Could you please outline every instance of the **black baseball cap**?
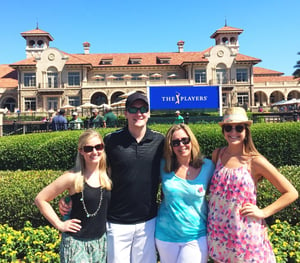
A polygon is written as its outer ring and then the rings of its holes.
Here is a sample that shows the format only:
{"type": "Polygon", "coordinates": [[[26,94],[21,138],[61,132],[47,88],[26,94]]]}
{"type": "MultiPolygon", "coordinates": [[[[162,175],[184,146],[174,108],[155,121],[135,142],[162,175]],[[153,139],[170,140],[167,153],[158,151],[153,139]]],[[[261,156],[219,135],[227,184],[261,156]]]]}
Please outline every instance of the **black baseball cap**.
{"type": "Polygon", "coordinates": [[[125,105],[126,109],[130,107],[136,100],[140,100],[144,101],[147,105],[148,107],[149,105],[148,100],[146,96],[144,96],[146,95],[140,92],[136,92],[132,94],[127,97],[126,103],[125,105]]]}

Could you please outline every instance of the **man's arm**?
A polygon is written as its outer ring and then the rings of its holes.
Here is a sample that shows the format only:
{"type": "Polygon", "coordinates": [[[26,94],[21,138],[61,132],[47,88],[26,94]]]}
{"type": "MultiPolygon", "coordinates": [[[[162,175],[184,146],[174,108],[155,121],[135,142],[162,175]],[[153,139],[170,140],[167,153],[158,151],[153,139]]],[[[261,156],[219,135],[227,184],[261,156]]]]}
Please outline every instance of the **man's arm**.
{"type": "Polygon", "coordinates": [[[59,211],[62,216],[66,216],[71,210],[72,206],[72,201],[70,197],[71,196],[67,196],[62,198],[59,200],[59,211]]]}

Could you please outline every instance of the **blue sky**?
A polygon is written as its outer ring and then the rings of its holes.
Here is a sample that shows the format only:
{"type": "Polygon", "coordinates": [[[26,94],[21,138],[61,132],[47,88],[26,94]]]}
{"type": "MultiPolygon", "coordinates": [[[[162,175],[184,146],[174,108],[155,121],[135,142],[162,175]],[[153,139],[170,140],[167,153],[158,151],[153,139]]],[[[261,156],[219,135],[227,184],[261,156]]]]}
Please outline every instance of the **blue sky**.
{"type": "Polygon", "coordinates": [[[69,53],[83,53],[82,43],[86,41],[91,43],[90,53],[123,53],[146,52],[176,52],[179,39],[185,41],[184,51],[201,51],[214,45],[214,40],[209,37],[218,29],[224,26],[226,19],[227,25],[245,30],[239,37],[240,53],[263,60],[258,66],[282,72],[290,76],[295,70],[294,66],[300,58],[297,54],[300,50],[300,21],[299,16],[300,0],[253,0],[249,1],[225,0],[206,1],[202,0],[153,0],[149,1],[139,0],[67,0],[33,1],[16,0],[1,2],[0,30],[1,34],[0,49],[0,64],[8,64],[19,61],[25,58],[25,41],[19,33],[35,29],[38,22],[39,28],[50,33],[55,40],[49,45],[69,53]]]}

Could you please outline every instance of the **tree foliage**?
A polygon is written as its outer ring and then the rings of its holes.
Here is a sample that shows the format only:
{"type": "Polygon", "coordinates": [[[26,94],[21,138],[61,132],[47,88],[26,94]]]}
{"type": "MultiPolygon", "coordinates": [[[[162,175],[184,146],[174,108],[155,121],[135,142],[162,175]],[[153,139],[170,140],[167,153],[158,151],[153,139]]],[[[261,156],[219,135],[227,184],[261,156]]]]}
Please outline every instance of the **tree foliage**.
{"type": "MultiPolygon", "coordinates": [[[[294,77],[296,78],[300,78],[300,60],[298,60],[296,65],[293,67],[296,68],[296,69],[293,74],[294,77]]],[[[298,52],[298,55],[300,55],[300,52],[298,52]]],[[[300,83],[300,80],[299,81],[300,83]]]]}

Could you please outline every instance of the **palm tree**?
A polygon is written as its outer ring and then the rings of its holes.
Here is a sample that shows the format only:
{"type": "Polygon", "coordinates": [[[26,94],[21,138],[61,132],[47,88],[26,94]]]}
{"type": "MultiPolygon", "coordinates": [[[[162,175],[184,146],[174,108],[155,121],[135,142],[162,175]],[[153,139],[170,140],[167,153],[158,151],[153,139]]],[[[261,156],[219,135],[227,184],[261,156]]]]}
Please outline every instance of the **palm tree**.
{"type": "MultiPolygon", "coordinates": [[[[300,60],[296,62],[298,63],[294,66],[296,69],[293,74],[294,77],[296,78],[300,78],[300,60]]],[[[300,55],[300,52],[298,52],[298,55],[300,55]]],[[[300,80],[299,81],[300,83],[300,80]]]]}

